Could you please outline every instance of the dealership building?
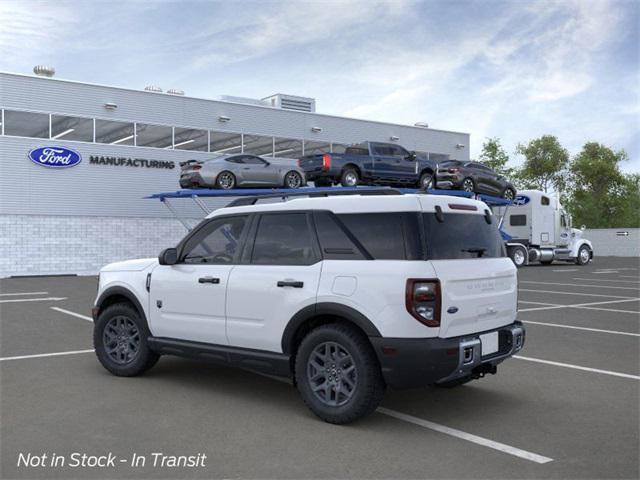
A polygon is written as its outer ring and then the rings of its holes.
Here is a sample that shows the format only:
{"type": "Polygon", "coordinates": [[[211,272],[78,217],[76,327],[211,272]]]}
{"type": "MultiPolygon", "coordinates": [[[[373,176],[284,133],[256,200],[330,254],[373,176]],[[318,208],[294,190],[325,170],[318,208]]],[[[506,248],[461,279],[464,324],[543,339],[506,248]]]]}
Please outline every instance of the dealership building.
{"type": "MultiPolygon", "coordinates": [[[[207,99],[189,97],[179,90],[163,91],[156,87],[135,90],[52,78],[53,70],[46,67],[35,67],[36,75],[0,73],[0,276],[67,274],[95,274],[102,265],[119,260],[157,255],[162,248],[175,245],[186,232],[184,227],[160,201],[144,198],[152,194],[177,190],[181,162],[192,159],[205,160],[218,154],[243,153],[294,159],[313,153],[342,152],[347,145],[367,140],[396,143],[438,161],[449,158],[469,160],[469,134],[432,129],[423,124],[411,126],[361,120],[315,113],[315,99],[281,94],[261,99],[230,97],[207,99]],[[30,152],[56,152],[74,152],[72,165],[65,168],[50,168],[30,159],[30,152]]],[[[189,200],[174,200],[173,205],[181,216],[194,223],[203,216],[202,210],[189,200]]],[[[207,199],[207,208],[223,206],[222,200],[207,199]]]]}

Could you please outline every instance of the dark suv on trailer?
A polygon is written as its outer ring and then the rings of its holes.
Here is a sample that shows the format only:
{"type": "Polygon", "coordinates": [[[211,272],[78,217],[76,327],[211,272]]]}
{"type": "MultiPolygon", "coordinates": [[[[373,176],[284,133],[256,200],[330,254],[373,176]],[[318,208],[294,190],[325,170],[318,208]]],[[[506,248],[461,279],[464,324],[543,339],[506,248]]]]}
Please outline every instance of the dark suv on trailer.
{"type": "Polygon", "coordinates": [[[437,188],[450,189],[460,189],[469,192],[473,192],[503,197],[510,200],[514,199],[516,194],[516,190],[512,183],[504,176],[479,162],[450,160],[439,163],[436,175],[436,184],[437,188]]]}

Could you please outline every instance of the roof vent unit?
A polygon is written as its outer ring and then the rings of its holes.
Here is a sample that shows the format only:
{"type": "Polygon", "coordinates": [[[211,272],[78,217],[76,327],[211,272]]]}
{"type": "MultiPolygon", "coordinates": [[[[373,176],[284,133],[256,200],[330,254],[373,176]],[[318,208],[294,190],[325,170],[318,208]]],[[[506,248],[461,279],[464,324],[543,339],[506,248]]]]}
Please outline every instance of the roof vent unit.
{"type": "Polygon", "coordinates": [[[53,77],[55,74],[55,68],[50,66],[42,65],[38,65],[33,68],[33,70],[34,74],[39,76],[46,77],[53,77]]]}
{"type": "Polygon", "coordinates": [[[157,93],[162,93],[163,89],[159,87],[154,85],[149,85],[144,88],[145,92],[146,91],[157,93]]]}
{"type": "Polygon", "coordinates": [[[179,89],[170,89],[165,93],[173,95],[184,96],[184,91],[179,89]]]}
{"type": "Polygon", "coordinates": [[[261,99],[273,107],[290,110],[305,112],[315,112],[315,98],[302,97],[284,94],[277,94],[261,99]]]}

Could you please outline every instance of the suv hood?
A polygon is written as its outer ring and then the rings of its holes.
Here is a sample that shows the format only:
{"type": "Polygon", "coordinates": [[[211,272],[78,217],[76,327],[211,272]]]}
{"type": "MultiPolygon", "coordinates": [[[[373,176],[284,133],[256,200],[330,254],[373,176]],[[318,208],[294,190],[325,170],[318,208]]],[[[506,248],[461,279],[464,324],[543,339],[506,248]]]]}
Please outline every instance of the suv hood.
{"type": "Polygon", "coordinates": [[[152,265],[157,264],[158,261],[157,258],[149,258],[145,259],[139,259],[123,261],[112,263],[105,266],[101,269],[101,272],[131,271],[140,271],[144,270],[152,265]]]}

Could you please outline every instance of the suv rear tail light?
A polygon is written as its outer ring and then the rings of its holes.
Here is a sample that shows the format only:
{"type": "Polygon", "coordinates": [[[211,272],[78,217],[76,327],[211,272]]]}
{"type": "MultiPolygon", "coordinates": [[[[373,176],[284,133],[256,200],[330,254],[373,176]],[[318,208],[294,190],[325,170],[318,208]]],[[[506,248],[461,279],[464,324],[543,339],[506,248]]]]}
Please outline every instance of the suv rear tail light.
{"type": "Polygon", "coordinates": [[[448,171],[450,173],[456,173],[460,171],[460,169],[456,167],[454,168],[449,168],[448,171]]]}
{"type": "Polygon", "coordinates": [[[440,317],[441,297],[440,284],[438,280],[426,279],[408,279],[406,286],[406,307],[408,312],[418,321],[430,327],[438,327],[440,324],[440,317]]]}
{"type": "Polygon", "coordinates": [[[191,167],[191,170],[200,170],[202,167],[202,165],[195,165],[191,167]]]}
{"type": "Polygon", "coordinates": [[[322,170],[329,170],[331,167],[331,162],[332,158],[330,154],[324,154],[322,158],[322,170]]]}

